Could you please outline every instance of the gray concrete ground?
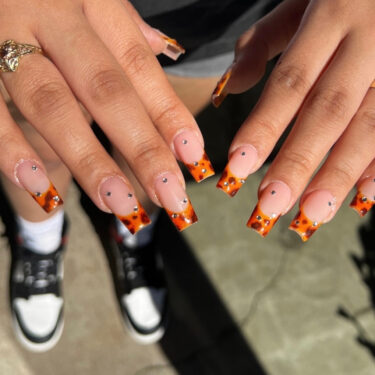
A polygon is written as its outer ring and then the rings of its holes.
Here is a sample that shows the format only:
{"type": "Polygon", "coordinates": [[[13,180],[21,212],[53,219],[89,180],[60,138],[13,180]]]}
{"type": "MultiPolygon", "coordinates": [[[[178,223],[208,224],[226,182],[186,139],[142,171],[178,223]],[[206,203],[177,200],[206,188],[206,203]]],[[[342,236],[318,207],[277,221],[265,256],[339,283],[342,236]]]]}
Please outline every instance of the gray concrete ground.
{"type": "MultiPolygon", "coordinates": [[[[65,268],[65,330],[59,345],[48,353],[34,354],[26,352],[14,339],[8,306],[7,289],[9,254],[6,238],[0,238],[0,374],[15,375],[79,374],[166,375],[178,374],[191,375],[225,375],[240,374],[263,375],[375,375],[375,322],[374,303],[371,299],[371,290],[364,281],[353,256],[362,257],[375,251],[374,218],[361,219],[345,204],[331,224],[323,226],[305,245],[287,227],[295,211],[282,218],[266,240],[244,226],[256,201],[256,191],[265,169],[250,178],[235,198],[231,199],[215,189],[216,177],[200,184],[189,184],[188,191],[201,221],[179,237],[164,216],[160,222],[158,243],[164,256],[171,297],[171,315],[167,334],[160,344],[145,347],[135,344],[123,328],[102,243],[89,218],[79,202],[79,190],[74,186],[66,203],[66,210],[72,223],[65,268]]],[[[207,136],[209,151],[214,149],[227,150],[227,140],[236,129],[223,128],[221,139],[213,141],[207,136]]],[[[209,132],[217,132],[217,118],[211,117],[209,132]]],[[[219,170],[225,161],[223,157],[216,159],[215,165],[219,170]]],[[[105,225],[105,221],[98,213],[97,228],[105,225]]],[[[371,271],[364,266],[364,270],[371,285],[371,271]]],[[[235,112],[237,104],[233,102],[227,105],[235,112]]],[[[375,281],[372,280],[372,293],[375,293],[375,281]]]]}

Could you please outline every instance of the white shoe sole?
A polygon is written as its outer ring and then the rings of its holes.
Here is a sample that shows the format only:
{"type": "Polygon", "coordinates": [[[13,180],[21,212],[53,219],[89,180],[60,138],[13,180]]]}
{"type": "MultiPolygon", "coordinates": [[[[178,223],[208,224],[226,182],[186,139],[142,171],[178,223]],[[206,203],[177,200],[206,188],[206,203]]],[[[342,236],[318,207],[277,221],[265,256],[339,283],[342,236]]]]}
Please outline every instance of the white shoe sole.
{"type": "Polygon", "coordinates": [[[64,319],[62,318],[57,327],[54,334],[51,339],[46,342],[42,343],[36,343],[29,340],[23,333],[21,327],[20,327],[16,317],[13,315],[12,319],[13,323],[14,330],[16,337],[22,346],[26,349],[32,352],[39,353],[45,352],[53,348],[58,342],[61,338],[64,326],[64,319]]]}
{"type": "Polygon", "coordinates": [[[142,334],[135,330],[126,314],[122,314],[124,325],[126,329],[129,333],[132,338],[139,344],[144,345],[149,345],[153,344],[157,342],[164,336],[166,323],[159,327],[156,331],[149,334],[142,334]]]}

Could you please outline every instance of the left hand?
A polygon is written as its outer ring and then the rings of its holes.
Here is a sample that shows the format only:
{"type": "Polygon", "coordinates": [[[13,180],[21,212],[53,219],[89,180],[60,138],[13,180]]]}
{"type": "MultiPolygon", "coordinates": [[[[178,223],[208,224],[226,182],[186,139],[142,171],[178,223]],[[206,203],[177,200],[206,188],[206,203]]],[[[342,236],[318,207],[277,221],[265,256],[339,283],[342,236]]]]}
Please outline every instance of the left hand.
{"type": "Polygon", "coordinates": [[[226,73],[213,96],[214,104],[220,104],[227,93],[240,93],[254,85],[263,75],[267,60],[284,51],[270,77],[259,101],[236,135],[231,145],[229,163],[218,186],[230,195],[234,195],[248,175],[262,166],[289,123],[296,117],[296,121],[290,134],[270,167],[259,188],[259,202],[247,225],[265,236],[279,217],[289,211],[300,196],[300,212],[290,225],[305,241],[324,223],[332,219],[352,187],[357,183],[358,194],[352,205],[363,216],[375,202],[375,90],[369,88],[375,77],[375,30],[373,24],[375,17],[375,1],[363,0],[354,2],[343,0],[286,0],[244,34],[237,43],[235,62],[226,73]],[[310,182],[312,176],[328,153],[327,158],[310,182]]]}

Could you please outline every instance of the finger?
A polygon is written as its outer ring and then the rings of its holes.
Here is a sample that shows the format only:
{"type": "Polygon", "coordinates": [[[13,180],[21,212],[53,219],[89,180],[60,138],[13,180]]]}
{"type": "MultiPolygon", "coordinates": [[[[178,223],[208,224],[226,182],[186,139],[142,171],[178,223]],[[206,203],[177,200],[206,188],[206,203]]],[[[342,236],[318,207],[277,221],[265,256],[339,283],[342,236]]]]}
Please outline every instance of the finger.
{"type": "MultiPolygon", "coordinates": [[[[365,216],[375,203],[375,158],[364,172],[359,180],[357,184],[357,192],[352,201],[351,202],[350,206],[357,211],[360,216],[365,216]]],[[[367,118],[371,123],[373,127],[375,123],[375,117],[372,117],[374,112],[371,112],[372,116],[369,118],[367,118]]]]}
{"type": "MultiPolygon", "coordinates": [[[[174,156],[152,123],[137,94],[125,75],[121,67],[96,35],[83,16],[77,20],[75,15],[69,24],[64,25],[70,29],[64,33],[67,37],[60,44],[55,43],[62,31],[52,22],[39,31],[38,37],[42,46],[47,48],[48,55],[58,67],[78,98],[87,109],[106,134],[111,142],[121,151],[135,175],[150,198],[157,204],[171,211],[181,214],[191,206],[184,190],[184,179],[174,156]],[[157,182],[162,179],[162,175],[167,173],[175,175],[179,184],[169,184],[161,185],[157,182]],[[170,196],[174,197],[174,204],[169,200],[165,199],[165,194],[159,191],[160,185],[165,190],[170,190],[170,196]],[[73,25],[77,23],[81,26],[78,28],[73,25]]],[[[192,220],[187,219],[187,225],[192,224],[192,220]]]]}
{"type": "Polygon", "coordinates": [[[162,53],[173,60],[177,60],[180,56],[180,55],[185,53],[185,49],[174,39],[169,37],[164,34],[159,30],[153,28],[144,21],[132,4],[128,0],[124,0],[123,4],[127,12],[135,22],[138,26],[147,41],[153,52],[157,55],[162,53]]]}
{"type": "Polygon", "coordinates": [[[374,164],[375,150],[373,146],[375,141],[375,91],[370,89],[359,110],[321,168],[309,185],[300,200],[300,211],[292,221],[290,228],[298,233],[305,242],[323,223],[331,220],[352,188],[367,167],[367,174],[361,179],[358,185],[360,190],[352,205],[363,216],[371,207],[375,200],[375,173],[374,164]]]}
{"type": "MultiPolygon", "coordinates": [[[[98,142],[70,90],[58,71],[43,55],[30,55],[22,58],[17,73],[3,73],[2,78],[11,97],[25,117],[40,133],[65,163],[82,187],[99,208],[112,212],[134,233],[150,222],[146,214],[134,195],[134,190],[124,178],[120,170],[98,142]]],[[[27,163],[20,163],[17,167],[20,177],[24,175],[37,184],[43,184],[42,170],[27,159],[27,163]]],[[[41,194],[41,187],[34,195],[50,207],[54,203],[60,203],[59,197],[52,191],[41,194]]],[[[30,43],[35,45],[37,41],[30,43]]]]}
{"type": "Polygon", "coordinates": [[[122,66],[141,99],[151,119],[159,132],[178,158],[183,161],[195,179],[199,182],[214,174],[212,166],[204,150],[203,138],[194,118],[176,95],[160,65],[151,52],[139,31],[126,12],[121,2],[117,0],[105,4],[101,1],[88,4],[86,13],[95,30],[117,59],[122,66]],[[103,25],[102,16],[113,21],[103,25]],[[111,32],[111,26],[116,27],[117,33],[111,32]]]}
{"type": "Polygon", "coordinates": [[[48,213],[57,207],[63,204],[63,200],[50,180],[48,179],[46,171],[41,160],[25,139],[22,132],[10,115],[4,100],[0,97],[0,116],[1,120],[0,125],[0,160],[1,170],[5,176],[17,186],[26,190],[37,203],[48,213]]]}
{"type": "MultiPolygon", "coordinates": [[[[329,66],[306,100],[293,129],[268,171],[260,187],[261,191],[275,181],[282,181],[289,187],[290,202],[284,201],[284,207],[278,207],[278,212],[272,212],[278,215],[284,214],[294,203],[305,188],[311,176],[330,149],[344,131],[359,108],[368,90],[373,78],[371,61],[375,61],[375,54],[371,52],[366,56],[361,56],[356,52],[361,46],[360,41],[348,36],[346,40],[342,45],[329,66]],[[353,71],[361,71],[362,79],[356,79],[353,75],[353,71]]],[[[370,163],[369,159],[362,170],[370,163]]]]}
{"type": "Polygon", "coordinates": [[[214,106],[218,107],[229,93],[240,93],[246,91],[258,82],[264,74],[267,62],[285,49],[297,29],[308,2],[307,0],[286,0],[279,5],[272,11],[256,23],[238,39],[235,50],[235,57],[234,62],[223,75],[213,92],[212,99],[214,106]]]}
{"type": "MultiPolygon", "coordinates": [[[[230,170],[232,166],[232,159],[236,160],[243,147],[257,150],[240,165],[236,167],[241,173],[241,178],[245,180],[248,175],[258,169],[265,161],[286,128],[296,115],[306,97],[334,54],[342,38],[342,31],[338,25],[332,25],[329,18],[322,14],[315,15],[314,9],[309,9],[296,35],[272,73],[255,108],[238,131],[232,143],[229,151],[230,155],[226,171],[230,170]],[[317,29],[320,35],[324,35],[324,43],[321,37],[317,37],[317,29]]],[[[231,190],[222,189],[229,194],[231,190]]],[[[222,184],[217,187],[221,188],[222,184]]]]}

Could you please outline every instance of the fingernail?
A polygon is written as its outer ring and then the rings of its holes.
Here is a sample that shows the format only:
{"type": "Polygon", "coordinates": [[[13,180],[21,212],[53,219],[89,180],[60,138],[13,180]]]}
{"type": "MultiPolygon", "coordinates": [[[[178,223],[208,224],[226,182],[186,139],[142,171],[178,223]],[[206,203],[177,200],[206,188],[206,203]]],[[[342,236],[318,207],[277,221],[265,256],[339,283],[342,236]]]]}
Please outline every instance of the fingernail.
{"type": "Polygon", "coordinates": [[[375,177],[373,176],[362,181],[358,187],[357,193],[351,202],[350,206],[357,211],[359,215],[363,217],[372,207],[375,203],[375,177]]]}
{"type": "Polygon", "coordinates": [[[198,220],[191,203],[186,193],[179,182],[177,176],[171,173],[165,173],[156,179],[155,187],[156,195],[166,211],[168,215],[178,230],[181,231],[198,221],[198,220]]]}
{"type": "Polygon", "coordinates": [[[230,196],[234,196],[239,190],[245,182],[246,179],[250,173],[256,162],[258,157],[256,149],[250,145],[246,145],[240,147],[233,152],[228,163],[223,172],[221,177],[216,186],[230,196]]]}
{"type": "Polygon", "coordinates": [[[34,161],[28,160],[19,163],[16,167],[15,174],[19,182],[40,206],[48,213],[63,203],[63,201],[56,189],[40,167],[34,161]]]}
{"type": "Polygon", "coordinates": [[[157,30],[165,43],[166,47],[162,53],[166,56],[170,58],[175,61],[180,57],[180,55],[185,53],[185,50],[176,40],[169,37],[158,30],[157,30]]]}
{"type": "Polygon", "coordinates": [[[247,226],[253,229],[264,237],[269,233],[279,218],[289,206],[291,198],[291,190],[284,182],[278,181],[274,181],[267,186],[262,192],[255,208],[248,221],[247,226]]]}
{"type": "Polygon", "coordinates": [[[220,106],[226,97],[228,93],[224,90],[230,78],[232,73],[232,69],[234,64],[231,64],[230,66],[225,72],[217,84],[212,94],[211,100],[213,105],[217,108],[220,106]]]}
{"type": "Polygon", "coordinates": [[[288,228],[299,234],[303,241],[307,241],[312,235],[324,222],[324,221],[330,217],[335,208],[336,200],[334,196],[327,190],[318,190],[311,193],[304,201],[299,211],[288,228]]]}
{"type": "Polygon", "coordinates": [[[197,182],[199,182],[215,174],[214,170],[210,161],[202,146],[197,137],[193,132],[189,131],[185,131],[175,137],[174,141],[174,145],[176,152],[178,156],[183,162],[189,170],[191,174],[197,182]]]}
{"type": "Polygon", "coordinates": [[[113,213],[127,228],[132,234],[134,234],[141,229],[149,224],[151,221],[146,212],[137,199],[134,194],[134,192],[119,176],[114,176],[104,180],[100,186],[99,191],[103,201],[106,205],[113,213]]]}

